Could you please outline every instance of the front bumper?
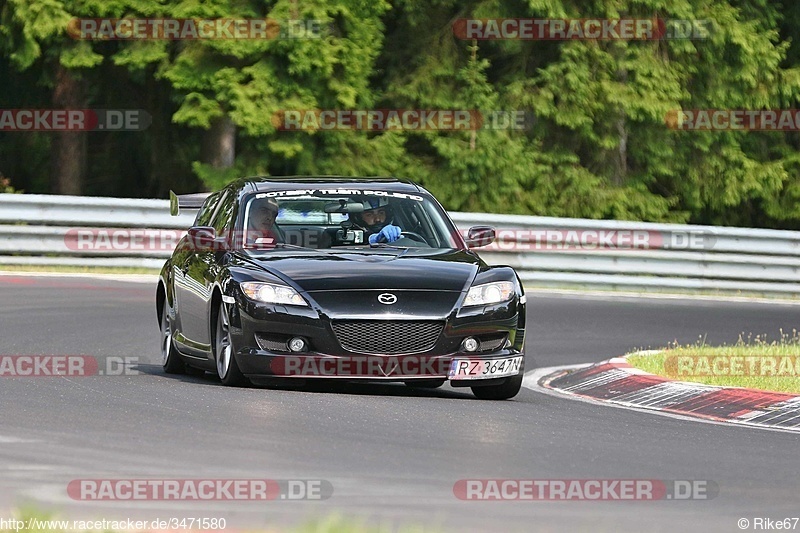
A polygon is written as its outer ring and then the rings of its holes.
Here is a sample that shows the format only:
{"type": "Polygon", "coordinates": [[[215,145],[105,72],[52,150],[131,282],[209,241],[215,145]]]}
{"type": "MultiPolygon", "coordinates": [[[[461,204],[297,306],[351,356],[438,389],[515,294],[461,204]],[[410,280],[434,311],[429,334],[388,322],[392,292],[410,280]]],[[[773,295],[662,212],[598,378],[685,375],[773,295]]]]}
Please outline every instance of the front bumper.
{"type": "Polygon", "coordinates": [[[378,381],[403,381],[448,379],[454,360],[458,363],[464,361],[485,362],[503,361],[521,356],[522,361],[515,373],[501,376],[490,375],[485,378],[479,377],[468,379],[452,379],[453,383],[461,383],[465,386],[481,385],[485,381],[501,379],[524,373],[524,357],[522,353],[509,351],[505,353],[485,354],[467,357],[463,354],[429,355],[403,355],[395,356],[361,355],[337,356],[322,354],[277,354],[259,350],[249,349],[236,352],[237,361],[242,372],[249,378],[272,378],[276,377],[297,378],[315,378],[378,381]]]}
{"type": "MultiPolygon", "coordinates": [[[[448,317],[440,317],[443,327],[433,347],[419,353],[387,354],[349,351],[342,347],[334,331],[332,318],[314,307],[279,306],[255,303],[239,295],[235,304],[230,304],[231,336],[238,365],[243,374],[252,379],[265,378],[318,378],[363,381],[404,381],[448,379],[453,360],[494,361],[522,357],[517,375],[524,372],[524,346],[525,306],[516,300],[488,308],[453,310],[448,317]],[[466,353],[461,350],[462,340],[469,335],[486,341],[487,350],[466,353]],[[297,353],[291,352],[278,341],[292,337],[301,337],[307,341],[309,350],[297,353]]],[[[455,386],[473,386],[488,385],[505,380],[509,375],[490,376],[485,379],[454,379],[451,383],[455,386]]],[[[408,316],[401,319],[412,321],[422,317],[408,316]]]]}

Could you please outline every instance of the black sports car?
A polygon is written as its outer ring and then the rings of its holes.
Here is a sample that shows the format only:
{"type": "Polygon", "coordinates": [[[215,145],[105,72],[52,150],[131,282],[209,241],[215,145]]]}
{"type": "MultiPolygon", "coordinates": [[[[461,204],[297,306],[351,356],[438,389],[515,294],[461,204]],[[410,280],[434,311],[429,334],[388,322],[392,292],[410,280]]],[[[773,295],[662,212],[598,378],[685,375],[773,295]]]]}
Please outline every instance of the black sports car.
{"type": "Polygon", "coordinates": [[[412,386],[435,388],[449,380],[452,387],[470,387],[479,399],[509,399],[520,391],[524,368],[525,294],[516,272],[508,266],[488,266],[469,248],[489,245],[496,237],[493,227],[475,226],[462,236],[439,203],[426,190],[410,182],[393,178],[282,177],[241,179],[210,195],[172,196],[173,215],[181,208],[199,208],[196,219],[161,271],[155,302],[161,326],[163,367],[167,373],[182,373],[188,368],[215,371],[225,386],[318,378],[356,380],[400,381],[412,386]]]}

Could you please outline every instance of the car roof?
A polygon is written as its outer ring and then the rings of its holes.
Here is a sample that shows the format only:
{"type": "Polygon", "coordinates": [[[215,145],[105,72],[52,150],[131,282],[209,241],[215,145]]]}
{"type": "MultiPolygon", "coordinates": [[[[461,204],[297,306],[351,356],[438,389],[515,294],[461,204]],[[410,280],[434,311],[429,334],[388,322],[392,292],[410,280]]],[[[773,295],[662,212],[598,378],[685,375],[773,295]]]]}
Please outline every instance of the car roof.
{"type": "Polygon", "coordinates": [[[239,189],[242,193],[253,192],[260,192],[278,190],[294,190],[307,188],[311,185],[319,185],[329,188],[346,188],[354,186],[368,186],[373,190],[412,193],[428,193],[424,189],[409,180],[393,177],[360,177],[338,176],[259,176],[244,178],[232,183],[231,187],[239,189]]]}

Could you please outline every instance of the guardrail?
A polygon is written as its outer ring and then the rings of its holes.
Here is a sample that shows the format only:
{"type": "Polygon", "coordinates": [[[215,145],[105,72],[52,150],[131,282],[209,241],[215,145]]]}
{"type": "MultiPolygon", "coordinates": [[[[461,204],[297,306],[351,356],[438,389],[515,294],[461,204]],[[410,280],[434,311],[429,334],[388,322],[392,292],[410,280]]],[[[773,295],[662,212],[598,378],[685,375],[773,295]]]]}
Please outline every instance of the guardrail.
{"type": "MultiPolygon", "coordinates": [[[[646,291],[716,291],[726,293],[778,294],[791,297],[800,296],[800,232],[757,229],[471,213],[450,213],[461,231],[479,223],[497,227],[498,242],[477,251],[489,264],[507,264],[516,268],[526,285],[569,288],[582,287],[646,291]]],[[[176,242],[193,221],[192,211],[173,218],[169,214],[169,201],[160,200],[0,194],[0,264],[37,265],[108,266],[160,268],[176,242]],[[94,229],[92,247],[82,246],[82,237],[91,232],[88,228],[94,229]]]]}

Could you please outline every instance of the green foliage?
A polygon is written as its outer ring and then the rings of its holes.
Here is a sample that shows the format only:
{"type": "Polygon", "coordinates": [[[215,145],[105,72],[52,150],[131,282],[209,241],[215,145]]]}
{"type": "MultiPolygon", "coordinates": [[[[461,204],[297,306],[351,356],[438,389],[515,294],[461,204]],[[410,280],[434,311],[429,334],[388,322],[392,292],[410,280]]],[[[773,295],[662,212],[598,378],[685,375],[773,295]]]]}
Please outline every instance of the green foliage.
{"type": "Polygon", "coordinates": [[[79,15],[93,16],[90,10],[77,0],[9,0],[0,13],[0,49],[5,52],[13,65],[22,70],[29,68],[41,57],[45,54],[60,61],[63,66],[73,69],[96,67],[102,60],[102,56],[94,52],[89,41],[75,41],[67,35],[71,20],[79,15]]]}
{"type": "MultiPolygon", "coordinates": [[[[125,155],[90,165],[89,187],[105,186],[128,195],[140,164],[150,176],[145,184],[151,194],[163,194],[168,179],[173,188],[218,188],[240,175],[282,174],[398,175],[421,182],[450,209],[559,216],[800,228],[800,132],[681,131],[668,128],[667,115],[679,109],[792,109],[800,98],[800,9],[792,2],[720,0],[599,0],[587,3],[581,0],[220,0],[8,0],[0,10],[0,65],[25,75],[18,88],[0,88],[1,97],[16,105],[52,82],[52,67],[56,62],[89,82],[88,103],[147,108],[155,122],[146,136],[112,145],[125,155]],[[643,41],[464,41],[454,36],[452,23],[459,18],[651,18],[713,21],[708,39],[643,41]],[[322,37],[297,39],[91,42],[71,40],[66,30],[71,18],[100,17],[254,18],[319,20],[324,31],[322,37]],[[280,110],[379,109],[524,110],[536,118],[527,130],[427,131],[279,131],[272,119],[280,110]],[[227,169],[201,163],[205,136],[220,117],[228,117],[236,127],[236,159],[227,169]],[[120,92],[138,105],[121,105],[110,96],[120,92]]],[[[27,143],[12,141],[0,151],[5,157],[27,143]]],[[[42,185],[23,181],[26,190],[42,185]]]]}
{"type": "Polygon", "coordinates": [[[0,174],[0,193],[5,194],[21,193],[23,191],[17,191],[13,188],[9,179],[0,174]]]}

